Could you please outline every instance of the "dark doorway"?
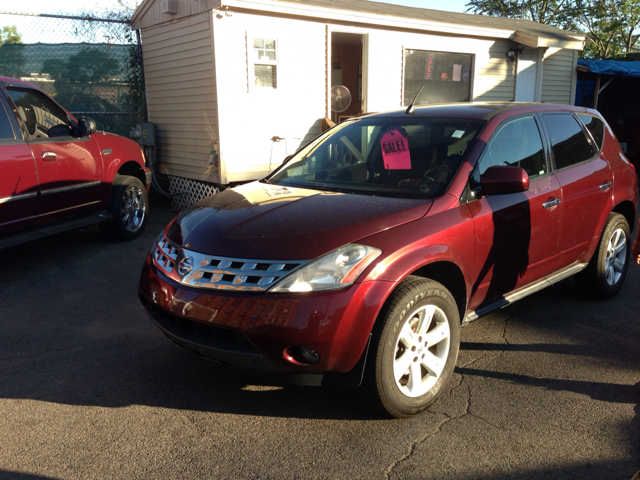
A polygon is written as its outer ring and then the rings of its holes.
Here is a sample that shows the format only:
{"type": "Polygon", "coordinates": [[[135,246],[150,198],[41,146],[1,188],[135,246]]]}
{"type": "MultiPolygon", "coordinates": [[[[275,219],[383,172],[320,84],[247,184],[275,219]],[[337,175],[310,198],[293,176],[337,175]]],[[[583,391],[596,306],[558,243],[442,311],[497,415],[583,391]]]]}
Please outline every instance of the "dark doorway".
{"type": "Polygon", "coordinates": [[[331,32],[331,88],[329,100],[332,120],[337,123],[349,117],[363,113],[363,35],[340,32],[331,32]],[[346,87],[349,93],[349,100],[346,96],[344,88],[340,89],[339,86],[346,87]]]}

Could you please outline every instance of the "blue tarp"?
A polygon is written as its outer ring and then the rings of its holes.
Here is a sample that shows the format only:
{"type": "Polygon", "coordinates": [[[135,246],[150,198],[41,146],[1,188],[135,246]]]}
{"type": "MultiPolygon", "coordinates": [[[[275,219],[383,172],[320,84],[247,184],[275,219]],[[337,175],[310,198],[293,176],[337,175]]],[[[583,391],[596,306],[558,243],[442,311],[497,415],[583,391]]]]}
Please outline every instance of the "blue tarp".
{"type": "Polygon", "coordinates": [[[627,61],[605,60],[592,60],[578,59],[578,65],[588,68],[590,73],[612,75],[618,75],[634,77],[640,77],[640,61],[627,61]]]}

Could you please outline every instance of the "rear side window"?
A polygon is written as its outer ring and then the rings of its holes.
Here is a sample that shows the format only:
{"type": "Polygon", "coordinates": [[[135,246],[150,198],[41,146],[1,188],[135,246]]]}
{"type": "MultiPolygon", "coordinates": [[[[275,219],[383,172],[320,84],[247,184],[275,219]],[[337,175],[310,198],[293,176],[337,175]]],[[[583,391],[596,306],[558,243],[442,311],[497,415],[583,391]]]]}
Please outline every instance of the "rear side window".
{"type": "Polygon", "coordinates": [[[5,110],[1,102],[0,104],[0,140],[7,139],[14,139],[14,135],[9,119],[5,110]]]}
{"type": "Polygon", "coordinates": [[[581,126],[572,114],[543,114],[542,118],[549,136],[555,161],[555,169],[561,169],[566,168],[593,158],[597,151],[585,134],[581,126]]]}
{"type": "Polygon", "coordinates": [[[484,173],[491,166],[503,165],[520,167],[526,171],[531,179],[547,173],[547,166],[540,134],[535,119],[530,116],[509,121],[499,128],[498,132],[491,141],[487,150],[480,163],[480,174],[484,173]]]}
{"type": "Polygon", "coordinates": [[[578,116],[585,125],[593,137],[596,143],[597,149],[602,149],[603,142],[604,138],[604,124],[601,119],[597,117],[589,115],[582,114],[578,114],[578,116]]]}

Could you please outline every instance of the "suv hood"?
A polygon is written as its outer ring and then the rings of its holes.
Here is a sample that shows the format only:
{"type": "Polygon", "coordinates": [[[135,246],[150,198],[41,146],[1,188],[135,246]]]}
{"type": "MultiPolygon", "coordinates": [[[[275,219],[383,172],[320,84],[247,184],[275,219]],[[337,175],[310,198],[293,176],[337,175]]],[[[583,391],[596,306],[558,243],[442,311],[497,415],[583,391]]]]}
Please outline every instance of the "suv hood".
{"type": "Polygon", "coordinates": [[[432,200],[381,197],[320,191],[253,182],[239,187],[221,192],[201,201],[179,215],[174,223],[170,225],[167,235],[174,244],[200,253],[245,259],[310,260],[339,247],[379,232],[417,219],[425,215],[433,204],[432,200]]]}

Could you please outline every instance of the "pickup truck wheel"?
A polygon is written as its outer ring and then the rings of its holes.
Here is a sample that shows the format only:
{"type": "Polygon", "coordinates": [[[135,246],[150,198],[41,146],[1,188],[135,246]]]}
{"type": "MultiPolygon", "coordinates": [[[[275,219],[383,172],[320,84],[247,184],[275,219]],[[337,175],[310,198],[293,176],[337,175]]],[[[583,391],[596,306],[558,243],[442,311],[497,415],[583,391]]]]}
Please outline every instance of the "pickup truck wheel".
{"type": "Polygon", "coordinates": [[[440,283],[418,277],[409,277],[400,284],[383,309],[374,328],[369,359],[365,372],[364,388],[374,407],[388,417],[405,418],[422,412],[434,403],[451,377],[458,356],[460,337],[460,318],[456,303],[450,292],[440,283]]]}
{"type": "Polygon", "coordinates": [[[616,295],[623,285],[628,269],[631,254],[630,229],[625,217],[617,213],[611,213],[607,220],[598,246],[588,266],[582,271],[575,275],[575,282],[582,294],[590,298],[607,299],[616,295]]]}
{"type": "Polygon", "coordinates": [[[131,176],[117,175],[113,182],[111,197],[109,208],[114,217],[112,221],[101,225],[102,229],[109,236],[121,240],[132,240],[142,235],[147,223],[148,196],[146,190],[140,180],[131,176]]]}

